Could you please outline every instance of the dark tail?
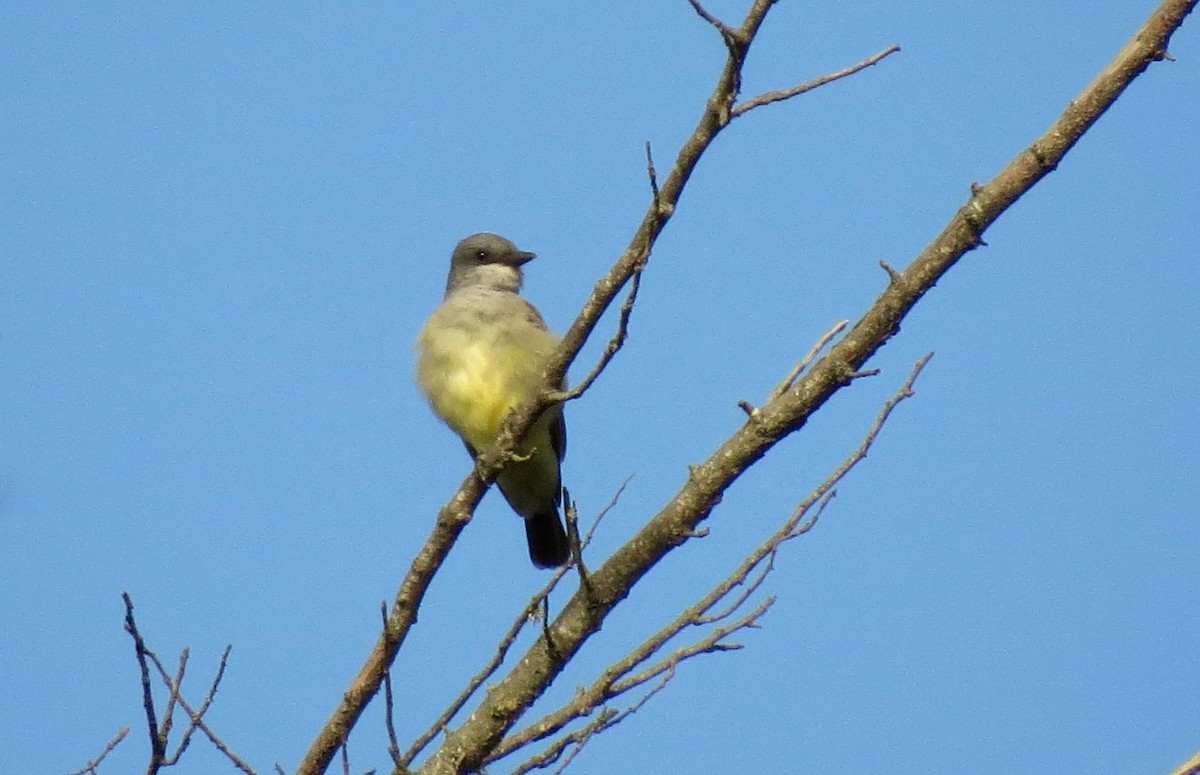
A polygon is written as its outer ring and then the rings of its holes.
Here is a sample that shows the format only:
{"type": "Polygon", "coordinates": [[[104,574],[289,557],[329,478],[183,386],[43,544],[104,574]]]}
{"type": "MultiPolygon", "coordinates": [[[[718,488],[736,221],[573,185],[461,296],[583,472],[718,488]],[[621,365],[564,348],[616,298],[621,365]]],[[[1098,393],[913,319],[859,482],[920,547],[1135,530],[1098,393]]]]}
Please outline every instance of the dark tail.
{"type": "Polygon", "coordinates": [[[556,510],[540,512],[524,520],[525,524],[529,555],[534,565],[540,568],[553,568],[565,565],[570,561],[570,548],[567,536],[562,523],[556,510]]]}

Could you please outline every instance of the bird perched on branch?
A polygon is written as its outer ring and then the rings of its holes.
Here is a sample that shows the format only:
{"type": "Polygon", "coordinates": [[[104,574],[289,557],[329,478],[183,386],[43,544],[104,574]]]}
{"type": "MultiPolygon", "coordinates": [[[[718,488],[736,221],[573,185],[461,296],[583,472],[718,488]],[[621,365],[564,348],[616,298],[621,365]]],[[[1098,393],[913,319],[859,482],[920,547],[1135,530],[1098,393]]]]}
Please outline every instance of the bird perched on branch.
{"type": "MultiPolygon", "coordinates": [[[[544,366],[560,340],[548,329],[539,311],[519,294],[523,280],[522,267],[536,256],[497,234],[479,233],[459,241],[452,255],[443,304],[430,317],[419,335],[416,379],[436,415],[460,436],[473,457],[495,441],[508,414],[540,388],[544,366]]],[[[515,458],[506,464],[495,481],[509,504],[524,519],[530,560],[542,569],[565,565],[570,559],[570,548],[560,515],[561,489],[560,467],[567,443],[561,404],[545,409],[518,446],[515,458]]]]}

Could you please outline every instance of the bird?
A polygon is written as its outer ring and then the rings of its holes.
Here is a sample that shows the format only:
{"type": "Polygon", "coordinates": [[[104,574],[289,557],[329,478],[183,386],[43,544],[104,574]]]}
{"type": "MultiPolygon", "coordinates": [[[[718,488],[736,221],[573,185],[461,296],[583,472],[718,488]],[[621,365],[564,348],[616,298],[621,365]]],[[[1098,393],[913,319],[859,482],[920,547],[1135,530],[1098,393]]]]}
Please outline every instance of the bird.
{"type": "MultiPolygon", "coordinates": [[[[416,381],[434,413],[459,436],[473,458],[495,441],[507,416],[541,387],[544,366],[560,341],[550,330],[538,310],[520,294],[524,278],[522,269],[536,254],[518,249],[511,240],[486,231],[463,238],[453,250],[443,303],[430,315],[417,339],[416,381]]],[[[561,463],[566,451],[566,431],[561,403],[547,408],[528,431],[513,456],[496,478],[498,487],[512,509],[524,519],[529,556],[535,566],[550,569],[568,564],[571,550],[559,511],[561,501],[561,463]]]]}

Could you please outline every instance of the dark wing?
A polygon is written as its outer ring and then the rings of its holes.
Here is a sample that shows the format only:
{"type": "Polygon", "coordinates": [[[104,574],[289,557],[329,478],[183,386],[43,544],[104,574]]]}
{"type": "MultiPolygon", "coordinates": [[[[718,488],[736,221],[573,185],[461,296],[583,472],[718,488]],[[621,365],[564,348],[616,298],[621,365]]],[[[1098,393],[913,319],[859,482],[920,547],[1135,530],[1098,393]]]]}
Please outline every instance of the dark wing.
{"type": "Polygon", "coordinates": [[[559,412],[551,424],[550,429],[551,445],[554,452],[560,463],[565,458],[567,439],[565,422],[560,406],[559,412]]]}
{"type": "MultiPolygon", "coordinates": [[[[560,408],[559,414],[550,426],[550,432],[553,451],[560,462],[565,458],[567,440],[565,422],[560,408]]],[[[533,305],[523,298],[520,299],[525,302],[527,320],[535,326],[543,330],[549,330],[541,314],[533,305]]],[[[559,390],[567,390],[565,376],[559,390]]]]}

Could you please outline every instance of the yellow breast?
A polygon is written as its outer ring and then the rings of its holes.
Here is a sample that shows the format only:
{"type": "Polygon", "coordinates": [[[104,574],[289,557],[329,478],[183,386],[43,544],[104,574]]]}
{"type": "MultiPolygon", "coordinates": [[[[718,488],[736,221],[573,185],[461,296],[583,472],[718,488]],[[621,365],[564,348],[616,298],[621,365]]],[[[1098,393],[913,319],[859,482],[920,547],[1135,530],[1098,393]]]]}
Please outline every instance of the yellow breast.
{"type": "Polygon", "coordinates": [[[545,360],[556,344],[556,338],[544,329],[530,325],[522,319],[497,327],[495,319],[483,320],[470,316],[442,314],[448,310],[439,310],[429,321],[418,339],[417,381],[436,414],[478,452],[493,442],[508,414],[538,386],[545,360]],[[447,316],[454,325],[447,325],[447,316]]]}

